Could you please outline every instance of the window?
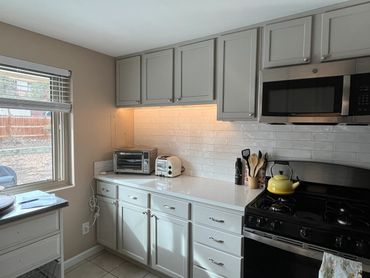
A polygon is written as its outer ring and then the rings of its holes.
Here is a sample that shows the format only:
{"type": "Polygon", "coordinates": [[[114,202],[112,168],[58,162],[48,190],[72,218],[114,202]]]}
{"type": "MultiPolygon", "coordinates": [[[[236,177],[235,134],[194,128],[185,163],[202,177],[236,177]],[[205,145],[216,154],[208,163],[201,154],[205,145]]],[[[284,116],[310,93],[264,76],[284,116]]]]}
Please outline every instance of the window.
{"type": "Polygon", "coordinates": [[[0,185],[9,190],[22,190],[26,187],[35,187],[39,188],[71,184],[70,141],[71,92],[70,72],[68,71],[35,64],[0,56],[0,185]]]}

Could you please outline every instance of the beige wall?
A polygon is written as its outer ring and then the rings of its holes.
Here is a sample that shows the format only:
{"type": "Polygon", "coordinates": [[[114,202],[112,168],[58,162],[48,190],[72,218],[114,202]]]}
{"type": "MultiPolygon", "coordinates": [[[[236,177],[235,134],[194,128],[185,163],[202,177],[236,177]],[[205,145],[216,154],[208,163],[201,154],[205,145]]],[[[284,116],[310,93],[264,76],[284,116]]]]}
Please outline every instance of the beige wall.
{"type": "Polygon", "coordinates": [[[87,202],[90,195],[90,184],[93,178],[93,161],[111,158],[112,145],[111,140],[111,113],[115,110],[114,105],[114,82],[115,70],[113,58],[93,51],[44,36],[9,25],[0,22],[0,55],[8,56],[33,62],[72,70],[73,81],[74,146],[75,168],[75,187],[56,193],[61,197],[68,199],[70,205],[64,211],[65,258],[67,259],[95,245],[96,241],[94,231],[85,236],[81,235],[81,226],[82,222],[88,221],[90,216],[87,202]]]}

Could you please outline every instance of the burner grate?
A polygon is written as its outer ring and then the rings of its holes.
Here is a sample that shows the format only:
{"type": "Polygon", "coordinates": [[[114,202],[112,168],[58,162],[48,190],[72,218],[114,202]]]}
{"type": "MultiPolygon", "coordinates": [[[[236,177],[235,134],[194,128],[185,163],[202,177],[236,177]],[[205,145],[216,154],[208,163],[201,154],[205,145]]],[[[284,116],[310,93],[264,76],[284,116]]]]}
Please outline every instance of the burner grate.
{"type": "Polygon", "coordinates": [[[369,207],[363,204],[359,204],[342,201],[327,201],[326,208],[324,216],[326,223],[331,224],[356,228],[363,228],[370,229],[370,214],[369,207]]]}

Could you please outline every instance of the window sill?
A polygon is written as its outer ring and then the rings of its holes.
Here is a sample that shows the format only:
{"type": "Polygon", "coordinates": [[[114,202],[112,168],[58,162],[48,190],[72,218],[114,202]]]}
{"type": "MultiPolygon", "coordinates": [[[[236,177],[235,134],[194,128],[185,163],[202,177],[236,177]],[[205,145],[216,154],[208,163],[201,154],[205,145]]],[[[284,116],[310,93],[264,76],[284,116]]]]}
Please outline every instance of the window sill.
{"type": "Polygon", "coordinates": [[[3,193],[10,194],[12,195],[31,191],[35,190],[39,190],[44,191],[50,193],[56,192],[62,190],[69,189],[75,187],[75,185],[67,183],[67,182],[62,181],[60,182],[38,183],[21,186],[15,186],[10,188],[6,188],[3,192],[3,193]]]}

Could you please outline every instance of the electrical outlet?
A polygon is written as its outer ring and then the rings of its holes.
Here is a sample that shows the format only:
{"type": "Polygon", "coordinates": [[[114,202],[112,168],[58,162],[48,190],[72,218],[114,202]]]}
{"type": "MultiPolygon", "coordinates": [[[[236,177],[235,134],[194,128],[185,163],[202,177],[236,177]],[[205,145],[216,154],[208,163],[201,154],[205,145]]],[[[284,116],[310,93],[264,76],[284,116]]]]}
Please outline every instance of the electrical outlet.
{"type": "Polygon", "coordinates": [[[89,222],[86,222],[82,224],[82,235],[87,235],[85,234],[89,233],[89,229],[90,227],[89,222]]]}

